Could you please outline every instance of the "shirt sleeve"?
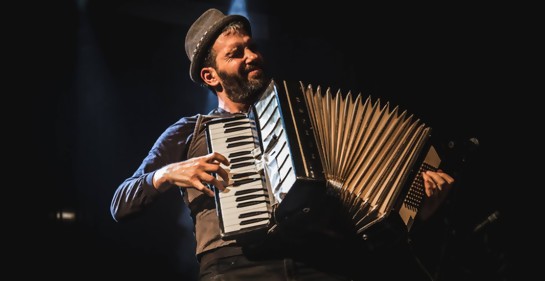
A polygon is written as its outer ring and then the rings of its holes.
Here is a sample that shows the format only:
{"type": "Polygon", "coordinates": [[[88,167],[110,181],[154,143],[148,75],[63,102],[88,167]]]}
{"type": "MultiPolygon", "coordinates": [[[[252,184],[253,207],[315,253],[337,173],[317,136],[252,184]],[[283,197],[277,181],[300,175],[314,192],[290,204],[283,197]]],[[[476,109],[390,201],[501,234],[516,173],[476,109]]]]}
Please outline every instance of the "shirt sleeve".
{"type": "Polygon", "coordinates": [[[162,186],[159,190],[153,187],[152,179],[156,170],[166,165],[180,161],[186,160],[187,151],[196,121],[196,117],[184,117],[166,129],[156,141],[146,157],[132,176],[123,181],[117,188],[111,201],[110,210],[114,220],[119,221],[138,214],[157,199],[160,194],[174,185],[162,186]]]}

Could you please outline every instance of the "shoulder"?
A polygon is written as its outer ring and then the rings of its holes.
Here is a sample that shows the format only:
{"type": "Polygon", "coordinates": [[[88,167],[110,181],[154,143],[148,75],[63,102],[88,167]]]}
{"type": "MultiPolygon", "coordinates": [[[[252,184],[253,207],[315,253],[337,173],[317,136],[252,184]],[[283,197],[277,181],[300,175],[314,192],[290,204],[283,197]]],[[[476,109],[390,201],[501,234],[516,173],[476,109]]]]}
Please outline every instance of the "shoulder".
{"type": "Polygon", "coordinates": [[[193,133],[199,114],[191,116],[183,117],[171,124],[167,127],[156,141],[155,146],[159,146],[171,144],[176,144],[183,143],[187,142],[189,138],[193,133]]]}
{"type": "Polygon", "coordinates": [[[195,114],[197,115],[183,117],[178,120],[169,126],[167,128],[163,134],[164,136],[169,135],[183,135],[192,133],[197,122],[198,118],[200,114],[195,114]]]}
{"type": "Polygon", "coordinates": [[[213,114],[197,114],[181,118],[167,128],[163,134],[162,138],[180,138],[180,137],[184,138],[191,135],[195,130],[195,128],[199,123],[202,128],[202,124],[206,123],[211,120],[221,117],[221,115],[213,114]]]}
{"type": "Polygon", "coordinates": [[[176,127],[182,127],[195,126],[196,123],[198,119],[201,114],[196,114],[192,116],[190,116],[182,117],[170,126],[169,128],[176,127]]]}

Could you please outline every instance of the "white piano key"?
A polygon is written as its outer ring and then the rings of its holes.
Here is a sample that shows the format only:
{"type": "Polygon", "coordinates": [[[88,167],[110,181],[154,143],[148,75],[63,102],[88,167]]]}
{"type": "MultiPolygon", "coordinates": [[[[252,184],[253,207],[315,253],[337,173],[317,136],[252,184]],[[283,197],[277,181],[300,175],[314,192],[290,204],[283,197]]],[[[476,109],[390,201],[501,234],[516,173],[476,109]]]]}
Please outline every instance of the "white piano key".
{"type": "Polygon", "coordinates": [[[243,118],[245,119],[230,120],[223,122],[218,123],[210,124],[209,128],[210,130],[219,131],[229,132],[234,131],[239,128],[246,127],[251,127],[255,125],[255,123],[251,120],[247,118],[243,118]]]}
{"type": "Polygon", "coordinates": [[[250,214],[254,212],[263,212],[263,216],[264,215],[270,218],[272,209],[271,209],[264,203],[260,203],[254,205],[243,207],[245,208],[238,208],[240,209],[235,211],[233,210],[227,210],[224,212],[222,212],[222,220],[225,221],[231,221],[227,225],[233,224],[231,222],[236,221],[240,221],[246,219],[245,215],[250,214]],[[241,219],[241,216],[245,216],[243,217],[241,219]]]}
{"type": "Polygon", "coordinates": [[[279,171],[280,175],[284,175],[288,173],[293,172],[293,164],[290,157],[289,158],[289,154],[285,154],[281,156],[285,156],[282,158],[280,157],[277,159],[280,170],[279,171]]]}
{"type": "MultiPolygon", "coordinates": [[[[230,190],[227,192],[222,192],[218,193],[220,199],[222,204],[229,202],[230,201],[225,201],[231,198],[245,195],[247,194],[240,195],[236,195],[234,194],[238,191],[245,191],[251,189],[259,188],[263,188],[262,183],[261,181],[255,181],[257,182],[250,183],[242,186],[234,187],[226,187],[230,190]]],[[[265,192],[267,191],[262,191],[265,192]]]]}
{"type": "MultiPolygon", "coordinates": [[[[267,209],[262,206],[254,205],[257,207],[246,209],[245,211],[241,212],[237,212],[222,214],[223,220],[224,221],[226,221],[231,222],[244,220],[249,218],[260,217],[269,217],[272,215],[271,214],[267,209]],[[249,214],[253,212],[257,212],[262,214],[260,214],[242,217],[240,217],[245,215],[243,214],[249,214]]],[[[228,223],[229,226],[232,223],[228,223]]]]}
{"type": "Polygon", "coordinates": [[[274,101],[272,102],[268,108],[266,108],[262,115],[261,115],[259,119],[260,129],[262,130],[268,126],[271,126],[280,116],[278,108],[278,104],[274,101]]]}
{"type": "Polygon", "coordinates": [[[271,106],[271,103],[276,101],[275,95],[266,95],[268,96],[263,96],[262,99],[255,103],[255,107],[257,112],[257,116],[260,118],[265,110],[266,110],[268,106],[271,106]]]}
{"type": "MultiPolygon", "coordinates": [[[[296,181],[295,173],[292,171],[285,175],[281,182],[280,186],[277,188],[279,193],[287,193],[295,183],[296,181]]],[[[275,195],[277,195],[276,190],[275,191],[275,195]]],[[[278,197],[276,196],[274,197],[278,199],[278,197]]]]}
{"type": "Polygon", "coordinates": [[[248,228],[256,226],[264,226],[269,224],[268,220],[263,220],[265,221],[257,222],[252,224],[244,225],[245,226],[236,225],[224,227],[226,233],[232,232],[244,229],[244,228],[248,228]]]}
{"type": "Polygon", "coordinates": [[[251,150],[257,145],[254,143],[252,144],[247,144],[229,149],[228,149],[226,144],[213,144],[212,147],[214,152],[217,152],[227,157],[231,154],[237,152],[245,152],[249,153],[246,155],[251,155],[251,150]]]}
{"type": "Polygon", "coordinates": [[[229,216],[233,214],[240,215],[240,214],[252,211],[260,210],[265,211],[270,211],[270,205],[265,202],[261,202],[256,204],[243,207],[235,208],[228,208],[226,209],[222,208],[221,211],[222,218],[229,216]]]}
{"type": "Polygon", "coordinates": [[[228,139],[229,138],[245,136],[251,137],[255,137],[254,131],[250,128],[248,128],[248,129],[226,133],[221,130],[214,131],[210,131],[209,134],[215,142],[219,140],[224,141],[228,139]]]}
{"type": "MultiPolygon", "coordinates": [[[[279,113],[275,113],[271,119],[265,124],[263,128],[260,129],[262,139],[267,139],[268,136],[271,135],[271,132],[275,132],[279,130],[278,128],[281,127],[282,122],[278,120],[281,118],[279,113]]],[[[264,123],[267,120],[263,120],[264,123]]],[[[262,122],[261,119],[260,122],[262,122]]]]}
{"type": "Polygon", "coordinates": [[[265,224],[265,225],[269,223],[270,217],[268,214],[263,214],[250,218],[246,218],[238,220],[230,220],[224,221],[224,228],[229,229],[233,228],[237,230],[255,225],[260,225],[265,224]],[[257,218],[258,222],[242,224],[243,221],[252,220],[257,218]]]}
{"type": "Polygon", "coordinates": [[[221,208],[227,210],[233,208],[241,208],[239,204],[250,201],[258,201],[269,200],[267,191],[262,191],[260,192],[255,192],[251,194],[246,194],[238,196],[229,196],[221,197],[219,198],[220,202],[221,208]],[[249,198],[243,201],[239,201],[243,198],[247,196],[259,196],[254,198],[249,198]]]}

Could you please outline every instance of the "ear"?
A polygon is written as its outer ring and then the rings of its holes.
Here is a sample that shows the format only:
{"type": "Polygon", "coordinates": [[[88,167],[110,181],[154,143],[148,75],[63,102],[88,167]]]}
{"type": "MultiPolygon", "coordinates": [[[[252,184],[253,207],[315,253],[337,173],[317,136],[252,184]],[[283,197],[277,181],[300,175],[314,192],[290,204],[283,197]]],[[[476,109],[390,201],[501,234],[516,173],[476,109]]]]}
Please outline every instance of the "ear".
{"type": "Polygon", "coordinates": [[[219,83],[218,77],[216,72],[214,68],[210,67],[204,67],[206,68],[202,68],[200,74],[201,78],[206,84],[211,86],[214,87],[218,85],[219,83]]]}

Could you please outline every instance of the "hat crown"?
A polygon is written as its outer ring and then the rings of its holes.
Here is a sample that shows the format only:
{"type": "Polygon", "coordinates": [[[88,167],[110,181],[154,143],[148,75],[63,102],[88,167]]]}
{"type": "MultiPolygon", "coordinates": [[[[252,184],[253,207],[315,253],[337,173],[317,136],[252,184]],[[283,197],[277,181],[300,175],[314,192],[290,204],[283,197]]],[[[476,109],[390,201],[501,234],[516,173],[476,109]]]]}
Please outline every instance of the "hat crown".
{"type": "Polygon", "coordinates": [[[217,9],[213,8],[206,11],[192,24],[187,33],[185,40],[185,51],[191,63],[190,68],[190,76],[193,81],[201,83],[199,72],[207,50],[225,26],[235,21],[241,21],[245,26],[250,35],[251,31],[249,22],[245,17],[238,15],[226,15],[217,9]]]}
{"type": "Polygon", "coordinates": [[[222,12],[216,9],[209,9],[202,14],[191,26],[186,36],[185,43],[185,47],[188,58],[192,61],[194,56],[195,52],[199,45],[199,43],[214,25],[220,20],[226,17],[222,12]]]}

